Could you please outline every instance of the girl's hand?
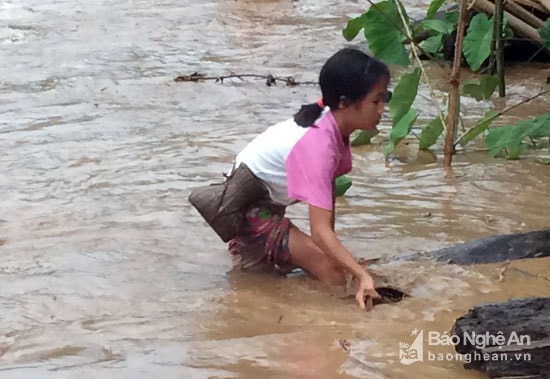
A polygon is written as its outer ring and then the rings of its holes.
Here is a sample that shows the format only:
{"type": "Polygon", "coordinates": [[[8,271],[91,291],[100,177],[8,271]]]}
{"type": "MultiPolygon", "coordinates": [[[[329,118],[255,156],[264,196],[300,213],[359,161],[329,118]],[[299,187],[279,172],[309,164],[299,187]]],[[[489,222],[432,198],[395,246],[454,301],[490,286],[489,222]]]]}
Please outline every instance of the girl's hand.
{"type": "MultiPolygon", "coordinates": [[[[365,272],[361,277],[358,285],[357,292],[355,297],[358,304],[360,308],[364,310],[366,309],[365,300],[370,297],[371,298],[379,298],[380,296],[376,291],[374,286],[374,282],[371,276],[365,272]]],[[[368,302],[372,304],[372,300],[368,302]]]]}

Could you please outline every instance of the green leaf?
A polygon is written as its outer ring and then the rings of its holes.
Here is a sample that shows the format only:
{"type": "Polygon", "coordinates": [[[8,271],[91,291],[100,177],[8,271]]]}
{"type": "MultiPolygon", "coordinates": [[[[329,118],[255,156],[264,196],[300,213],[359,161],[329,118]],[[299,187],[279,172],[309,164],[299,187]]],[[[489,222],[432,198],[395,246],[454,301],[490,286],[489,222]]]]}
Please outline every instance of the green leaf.
{"type": "Polygon", "coordinates": [[[371,139],[375,136],[380,132],[377,128],[373,130],[361,130],[357,135],[351,142],[351,146],[357,146],[369,144],[371,143],[371,139]]]}
{"type": "Polygon", "coordinates": [[[418,67],[413,72],[407,73],[402,76],[394,89],[392,97],[388,105],[390,110],[390,114],[394,125],[408,112],[409,112],[412,105],[417,94],[421,71],[418,67]]]}
{"type": "Polygon", "coordinates": [[[386,157],[395,149],[395,145],[394,143],[390,141],[385,147],[384,150],[384,156],[386,157]]]}
{"type": "Polygon", "coordinates": [[[543,158],[542,161],[542,163],[546,165],[550,165],[550,158],[543,158]]]}
{"type": "Polygon", "coordinates": [[[550,137],[550,114],[543,114],[529,120],[532,120],[539,125],[539,128],[529,134],[528,137],[535,138],[539,138],[550,137]]]}
{"type": "Polygon", "coordinates": [[[352,180],[348,177],[344,175],[336,178],[334,182],[334,192],[336,197],[340,197],[344,195],[349,188],[350,188],[352,184],[352,180]]]}
{"type": "Polygon", "coordinates": [[[426,19],[432,19],[443,4],[444,4],[445,0],[432,0],[430,4],[427,12],[426,19]]]}
{"type": "Polygon", "coordinates": [[[452,33],[454,29],[454,25],[452,23],[444,21],[445,20],[425,20],[421,22],[423,29],[428,31],[432,31],[445,35],[452,33]]]}
{"type": "MultiPolygon", "coordinates": [[[[395,0],[389,0],[373,4],[363,16],[364,26],[364,33],[368,42],[368,46],[372,54],[379,59],[387,64],[410,65],[409,55],[402,42],[404,38],[403,32],[399,31],[403,29],[401,18],[398,12],[397,4],[395,0]]],[[[402,11],[405,16],[407,23],[409,22],[405,10],[401,7],[402,11]]]]}
{"type": "Polygon", "coordinates": [[[506,148],[511,148],[515,147],[519,144],[521,144],[522,137],[515,127],[515,125],[509,125],[505,126],[494,128],[489,131],[485,138],[485,146],[490,150],[506,148]]]}
{"type": "Polygon", "coordinates": [[[465,134],[461,142],[461,145],[464,146],[477,136],[484,132],[490,125],[498,116],[498,112],[493,110],[488,110],[490,111],[486,111],[482,119],[477,122],[476,125],[465,134]]]}
{"type": "Polygon", "coordinates": [[[494,157],[501,151],[501,147],[496,147],[498,148],[489,149],[488,154],[488,156],[493,157],[494,157]]]}
{"type": "Polygon", "coordinates": [[[428,38],[420,43],[420,47],[426,52],[433,54],[435,54],[439,52],[441,48],[443,41],[443,36],[444,35],[441,34],[434,36],[428,38]]]}
{"type": "Polygon", "coordinates": [[[514,160],[519,158],[519,156],[524,149],[524,146],[522,145],[520,146],[514,147],[509,149],[508,152],[508,156],[507,158],[511,160],[514,160]]]}
{"type": "Polygon", "coordinates": [[[409,109],[407,113],[402,117],[400,119],[397,123],[393,125],[389,137],[390,141],[388,145],[385,147],[384,154],[387,158],[387,154],[391,153],[397,144],[410,133],[413,124],[418,116],[418,110],[414,109],[409,109]]]}
{"type": "Polygon", "coordinates": [[[442,133],[444,129],[441,119],[439,117],[430,121],[427,125],[422,131],[419,140],[419,148],[422,150],[426,150],[434,144],[442,133]]]}
{"type": "Polygon", "coordinates": [[[342,31],[343,35],[343,37],[348,41],[350,41],[354,39],[363,28],[364,22],[364,14],[360,16],[349,20],[346,26],[342,31]]]}
{"type": "Polygon", "coordinates": [[[450,23],[455,26],[458,24],[459,16],[459,11],[457,10],[452,10],[454,11],[450,11],[445,14],[444,19],[446,22],[450,23]]]}
{"type": "Polygon", "coordinates": [[[550,18],[547,18],[544,24],[544,26],[538,29],[539,34],[543,40],[543,45],[550,53],[550,18]]]}
{"type": "Polygon", "coordinates": [[[524,148],[523,139],[527,137],[531,137],[539,135],[546,136],[547,132],[550,136],[549,124],[550,114],[544,114],[536,117],[523,120],[515,124],[491,129],[485,138],[485,145],[489,150],[489,154],[494,156],[504,149],[508,152],[509,159],[516,159],[524,148]]]}
{"type": "Polygon", "coordinates": [[[469,80],[462,83],[461,90],[461,95],[465,95],[470,96],[476,99],[477,101],[486,100],[490,98],[495,90],[498,86],[499,80],[497,76],[489,75],[482,75],[479,80],[469,80]]]}
{"type": "Polygon", "coordinates": [[[473,17],[470,23],[465,37],[463,43],[463,52],[466,60],[471,69],[475,71],[479,69],[489,56],[490,52],[492,36],[492,23],[484,13],[479,13],[473,17]]]}

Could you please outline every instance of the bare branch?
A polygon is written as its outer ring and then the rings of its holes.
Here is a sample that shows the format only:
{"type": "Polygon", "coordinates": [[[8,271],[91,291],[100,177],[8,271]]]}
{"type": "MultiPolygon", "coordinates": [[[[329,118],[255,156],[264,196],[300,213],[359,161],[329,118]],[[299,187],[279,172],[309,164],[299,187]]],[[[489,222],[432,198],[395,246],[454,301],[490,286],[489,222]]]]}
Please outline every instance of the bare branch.
{"type": "Polygon", "coordinates": [[[211,80],[213,80],[217,83],[223,84],[224,80],[229,79],[238,79],[245,82],[245,78],[261,79],[264,80],[267,86],[275,85],[279,82],[284,82],[286,86],[309,85],[318,85],[318,82],[306,81],[301,82],[296,80],[292,76],[282,77],[276,77],[270,74],[269,75],[253,74],[252,73],[246,74],[240,74],[232,73],[227,75],[215,76],[209,76],[195,72],[190,75],[182,75],[178,76],[173,80],[176,82],[201,82],[211,80]]]}

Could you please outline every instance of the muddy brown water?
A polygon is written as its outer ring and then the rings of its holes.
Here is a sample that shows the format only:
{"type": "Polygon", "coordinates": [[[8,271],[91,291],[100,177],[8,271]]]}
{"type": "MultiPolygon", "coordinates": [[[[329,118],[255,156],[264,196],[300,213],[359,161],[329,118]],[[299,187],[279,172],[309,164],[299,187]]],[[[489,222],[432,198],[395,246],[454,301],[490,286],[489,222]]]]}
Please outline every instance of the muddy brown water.
{"type": "MultiPolygon", "coordinates": [[[[303,103],[318,98],[317,87],[267,87],[260,81],[191,84],[172,82],[175,75],[192,73],[223,74],[230,72],[293,75],[299,80],[314,80],[325,58],[345,43],[339,33],[348,15],[361,12],[364,5],[353,1],[98,1],[4,1],[0,5],[0,347],[0,378],[319,378],[414,377],[431,378],[482,377],[464,370],[459,361],[425,361],[406,366],[399,363],[399,342],[411,342],[411,329],[449,331],[455,318],[480,302],[550,294],[549,259],[513,263],[501,276],[502,264],[465,267],[397,261],[391,258],[495,234],[533,230],[548,226],[550,171],[529,154],[515,162],[489,158],[475,147],[457,154],[451,175],[441,169],[439,148],[432,154],[417,154],[413,143],[401,146],[393,160],[385,164],[382,152],[389,125],[385,121],[373,146],[354,148],[353,185],[346,197],[338,200],[338,232],[357,258],[383,258],[370,269],[413,295],[399,304],[377,306],[373,312],[363,314],[355,305],[302,276],[284,279],[263,276],[227,274],[231,263],[223,245],[185,201],[192,187],[218,179],[237,151],[266,126],[289,116],[303,103]],[[341,338],[351,344],[348,353],[338,343],[341,338]]],[[[539,91],[545,78],[542,67],[515,67],[508,69],[509,98],[495,101],[498,108],[513,104],[539,91]]],[[[549,109],[547,96],[515,110],[504,121],[511,121],[549,109]]],[[[490,104],[466,101],[464,117],[466,123],[476,120],[490,104]]],[[[445,89],[445,75],[432,64],[427,68],[437,91],[445,89]]],[[[288,213],[299,226],[306,227],[306,208],[297,204],[288,213]]],[[[424,87],[418,104],[425,119],[435,114],[424,87]]],[[[412,15],[419,15],[428,3],[407,3],[412,15]]]]}

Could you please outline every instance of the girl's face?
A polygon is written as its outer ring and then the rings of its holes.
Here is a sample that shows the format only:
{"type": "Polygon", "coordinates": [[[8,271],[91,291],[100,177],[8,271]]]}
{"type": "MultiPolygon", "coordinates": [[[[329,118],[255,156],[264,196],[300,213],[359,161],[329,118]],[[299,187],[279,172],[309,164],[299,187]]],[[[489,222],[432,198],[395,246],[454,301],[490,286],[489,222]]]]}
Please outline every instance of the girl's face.
{"type": "Polygon", "coordinates": [[[382,77],[373,85],[371,89],[360,102],[352,104],[344,109],[346,129],[350,133],[355,130],[374,130],[380,121],[386,104],[389,79],[385,77],[382,77]]]}

